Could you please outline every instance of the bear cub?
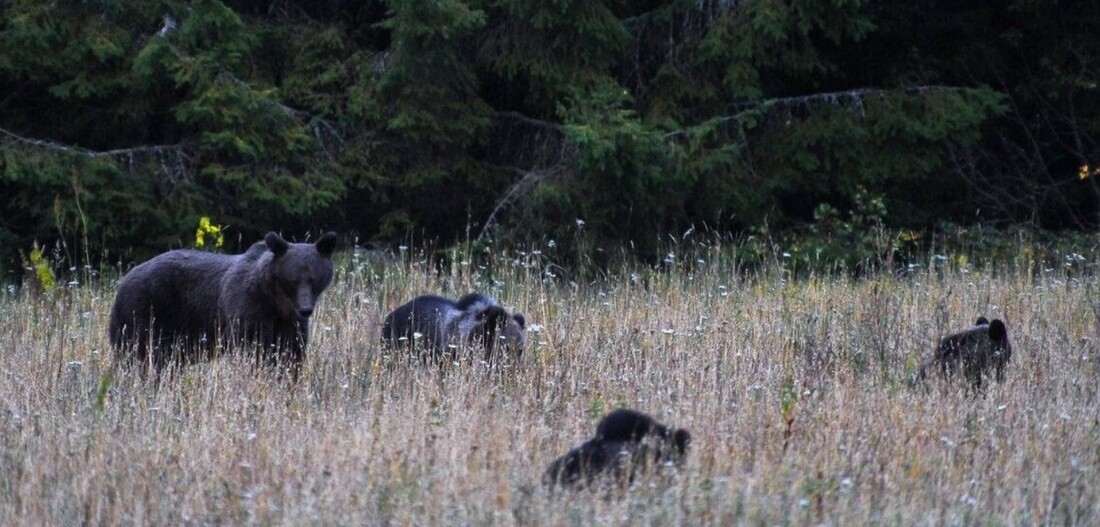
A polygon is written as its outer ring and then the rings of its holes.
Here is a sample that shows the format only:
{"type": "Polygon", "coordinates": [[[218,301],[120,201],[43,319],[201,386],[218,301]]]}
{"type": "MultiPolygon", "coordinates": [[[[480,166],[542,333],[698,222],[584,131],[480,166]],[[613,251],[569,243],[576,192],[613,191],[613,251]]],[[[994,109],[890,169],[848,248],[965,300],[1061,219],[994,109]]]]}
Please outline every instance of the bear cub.
{"type": "Polygon", "coordinates": [[[975,389],[981,389],[983,379],[992,369],[996,382],[1004,382],[1005,371],[1012,354],[1012,347],[1007,334],[1007,329],[1003,321],[995,319],[991,322],[980,316],[972,327],[949,335],[941,339],[935,355],[931,361],[920,368],[918,375],[918,381],[926,378],[930,369],[937,366],[945,377],[954,377],[961,368],[964,376],[975,389]]]}
{"type": "Polygon", "coordinates": [[[484,350],[484,360],[491,363],[498,348],[503,348],[503,352],[517,360],[522,356],[526,342],[524,315],[517,313],[510,314],[492,298],[479,293],[470,293],[456,301],[438,296],[430,295],[419,296],[388,314],[383,321],[382,340],[393,347],[403,345],[411,348],[420,345],[436,360],[442,359],[444,350],[454,350],[461,346],[484,350]]]}
{"type": "Polygon", "coordinates": [[[121,279],[110,315],[109,336],[117,358],[144,366],[151,364],[159,374],[171,361],[179,365],[212,358],[219,347],[257,344],[256,361],[288,372],[297,380],[308,340],[308,321],[321,294],[329,284],[333,275],[332,255],[336,244],[336,235],[329,231],[314,243],[289,243],[274,232],[269,232],[262,241],[254,244],[242,255],[224,255],[192,250],[174,250],[157,256],[135,267],[121,279]]]}
{"type": "Polygon", "coordinates": [[[661,424],[646,414],[628,408],[620,408],[608,414],[598,423],[595,436],[552,462],[544,474],[543,481],[544,485],[578,489],[590,488],[607,481],[626,487],[638,477],[664,466],[681,467],[691,442],[691,435],[686,429],[672,429],[661,424]]]}

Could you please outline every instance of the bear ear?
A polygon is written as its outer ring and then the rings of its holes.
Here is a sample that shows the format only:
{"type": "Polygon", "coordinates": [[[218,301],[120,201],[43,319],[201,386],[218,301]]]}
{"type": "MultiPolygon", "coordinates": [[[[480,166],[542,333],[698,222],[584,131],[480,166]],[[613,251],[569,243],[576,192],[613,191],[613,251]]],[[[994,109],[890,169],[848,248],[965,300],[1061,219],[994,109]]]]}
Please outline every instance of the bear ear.
{"type": "Polygon", "coordinates": [[[975,325],[988,325],[989,323],[988,319],[983,316],[978,318],[974,324],[975,325]]]}
{"type": "Polygon", "coordinates": [[[275,232],[269,232],[265,237],[265,242],[270,251],[275,254],[276,257],[281,256],[287,252],[289,246],[287,242],[275,232]]]}
{"type": "Polygon", "coordinates": [[[330,231],[323,234],[319,240],[315,244],[316,249],[323,257],[329,257],[333,254],[336,244],[337,238],[335,233],[330,231]]]}
{"type": "Polygon", "coordinates": [[[514,313],[512,316],[513,318],[522,329],[526,327],[524,314],[518,313],[514,313]]]}
{"type": "Polygon", "coordinates": [[[989,326],[989,336],[992,341],[1003,341],[1007,336],[1007,331],[1006,327],[1002,321],[996,318],[989,326]]]}

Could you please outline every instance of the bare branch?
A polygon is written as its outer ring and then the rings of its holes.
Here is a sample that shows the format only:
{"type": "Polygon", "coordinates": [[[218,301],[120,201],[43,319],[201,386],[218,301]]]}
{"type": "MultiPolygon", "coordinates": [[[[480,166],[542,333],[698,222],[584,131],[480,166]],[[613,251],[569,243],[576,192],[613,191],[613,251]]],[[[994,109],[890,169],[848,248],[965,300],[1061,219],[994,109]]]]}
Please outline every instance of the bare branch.
{"type": "Polygon", "coordinates": [[[504,210],[512,205],[520,199],[541,180],[549,172],[545,171],[524,171],[514,167],[496,167],[502,169],[516,172],[524,175],[517,182],[513,184],[505,194],[498,202],[486,220],[475,241],[484,241],[490,234],[497,221],[498,215],[504,210]]]}
{"type": "Polygon", "coordinates": [[[507,210],[524,199],[530,191],[546,179],[568,173],[577,159],[577,146],[567,139],[565,128],[562,124],[537,119],[512,111],[494,113],[494,125],[491,135],[494,139],[494,148],[482,163],[483,167],[492,170],[502,170],[519,176],[498,201],[489,215],[476,239],[480,241],[488,238],[507,210]]]}
{"type": "Polygon", "coordinates": [[[188,144],[142,146],[104,151],[98,151],[46,140],[28,138],[0,127],[0,150],[4,149],[4,143],[10,142],[15,145],[56,152],[62,152],[92,158],[108,158],[120,164],[125,165],[128,171],[133,171],[135,163],[144,163],[154,160],[159,166],[159,171],[168,181],[177,182],[191,179],[190,169],[191,157],[188,144]]]}
{"type": "MultiPolygon", "coordinates": [[[[733,108],[738,111],[732,114],[708,119],[705,123],[722,124],[738,120],[750,112],[757,111],[769,112],[776,109],[782,109],[789,112],[793,109],[810,110],[815,106],[826,105],[843,108],[864,115],[865,110],[864,101],[871,96],[881,98],[893,93],[920,94],[931,92],[961,92],[967,88],[943,86],[916,86],[897,90],[886,90],[874,88],[861,88],[843,91],[819,93],[793,97],[777,98],[735,104],[733,108]]],[[[669,132],[662,137],[667,140],[687,134],[687,128],[669,132]]]]}
{"type": "Polygon", "coordinates": [[[493,113],[496,118],[515,120],[528,125],[558,132],[565,134],[565,128],[562,124],[537,119],[524,115],[514,111],[500,111],[493,113]]]}

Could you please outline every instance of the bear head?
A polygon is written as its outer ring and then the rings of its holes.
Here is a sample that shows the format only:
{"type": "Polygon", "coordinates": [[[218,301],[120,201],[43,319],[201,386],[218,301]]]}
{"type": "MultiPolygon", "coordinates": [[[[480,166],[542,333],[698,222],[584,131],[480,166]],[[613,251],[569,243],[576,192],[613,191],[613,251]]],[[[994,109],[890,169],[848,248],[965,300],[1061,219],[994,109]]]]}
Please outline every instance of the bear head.
{"type": "Polygon", "coordinates": [[[492,305],[477,313],[477,322],[479,330],[473,333],[483,339],[487,357],[491,360],[498,349],[510,357],[517,360],[521,358],[526,345],[525,320],[524,316],[518,313],[510,314],[502,307],[498,305],[492,305]]]}
{"type": "Polygon", "coordinates": [[[991,322],[984,317],[979,317],[975,323],[975,328],[969,331],[979,338],[977,344],[978,347],[983,348],[982,352],[987,352],[991,358],[996,359],[1011,355],[1011,345],[1008,338],[1006,326],[1003,321],[999,319],[995,319],[991,322]]]}
{"type": "Polygon", "coordinates": [[[992,349],[992,356],[996,359],[1003,357],[1006,361],[1011,355],[1012,347],[1007,334],[1007,329],[1004,323],[999,319],[994,319],[989,325],[988,334],[992,349]]]}
{"type": "Polygon", "coordinates": [[[336,243],[336,234],[328,231],[314,243],[289,243],[276,233],[268,232],[264,241],[267,248],[273,255],[266,268],[266,278],[271,289],[269,291],[275,298],[280,310],[285,317],[306,320],[311,316],[318,298],[331,281],[333,274],[332,256],[336,243]]]}

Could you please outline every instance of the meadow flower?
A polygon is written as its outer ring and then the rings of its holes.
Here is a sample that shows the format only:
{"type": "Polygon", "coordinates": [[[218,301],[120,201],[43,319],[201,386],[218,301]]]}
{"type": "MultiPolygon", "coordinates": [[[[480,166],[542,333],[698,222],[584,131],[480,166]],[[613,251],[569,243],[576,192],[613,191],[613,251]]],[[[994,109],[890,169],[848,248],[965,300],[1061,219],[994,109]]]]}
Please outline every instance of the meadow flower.
{"type": "Polygon", "coordinates": [[[214,248],[222,248],[224,241],[223,226],[212,224],[209,217],[204,216],[199,219],[199,225],[196,230],[195,239],[195,247],[200,248],[206,246],[208,239],[213,242],[214,248]]]}

